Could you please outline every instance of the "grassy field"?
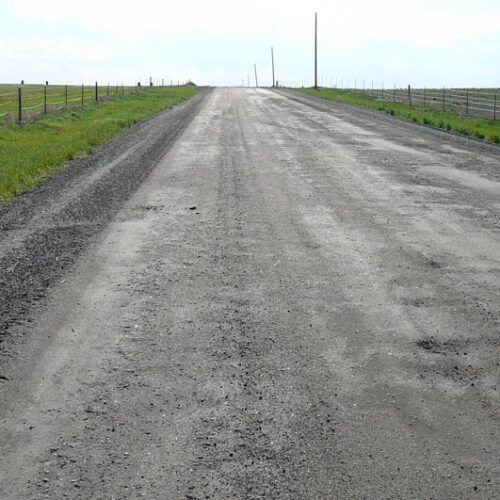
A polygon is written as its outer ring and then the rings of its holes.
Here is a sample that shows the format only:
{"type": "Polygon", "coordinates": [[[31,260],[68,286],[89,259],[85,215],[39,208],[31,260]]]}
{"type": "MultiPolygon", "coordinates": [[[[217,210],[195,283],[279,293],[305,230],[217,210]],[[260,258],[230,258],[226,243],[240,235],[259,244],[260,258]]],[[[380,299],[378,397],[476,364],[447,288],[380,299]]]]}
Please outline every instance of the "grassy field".
{"type": "Polygon", "coordinates": [[[500,120],[495,121],[491,120],[466,118],[452,113],[446,113],[438,111],[414,107],[404,104],[378,100],[369,95],[365,95],[361,93],[347,90],[324,88],[317,90],[313,88],[299,89],[299,90],[308,94],[322,98],[336,100],[350,104],[371,108],[418,123],[455,132],[487,141],[500,144],[500,120]]]}
{"type": "Polygon", "coordinates": [[[12,197],[29,189],[48,178],[55,169],[73,158],[83,156],[89,153],[97,146],[109,140],[121,130],[158,112],[192,97],[197,91],[197,87],[190,85],[185,86],[158,88],[132,94],[122,98],[89,105],[83,109],[75,109],[67,111],[58,111],[47,115],[37,121],[20,125],[16,124],[8,124],[0,127],[0,204],[12,197]]]}

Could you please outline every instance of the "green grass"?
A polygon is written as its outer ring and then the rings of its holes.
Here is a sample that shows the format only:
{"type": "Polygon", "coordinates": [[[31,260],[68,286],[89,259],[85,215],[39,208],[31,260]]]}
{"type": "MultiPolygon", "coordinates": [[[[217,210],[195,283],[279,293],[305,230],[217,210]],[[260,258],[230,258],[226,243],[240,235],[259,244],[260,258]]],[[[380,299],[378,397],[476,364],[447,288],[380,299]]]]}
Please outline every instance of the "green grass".
{"type": "Polygon", "coordinates": [[[314,96],[339,101],[354,105],[375,109],[386,113],[404,118],[413,122],[459,133],[468,136],[495,143],[500,144],[500,121],[466,118],[456,114],[440,112],[435,110],[431,110],[411,107],[405,104],[378,100],[368,95],[353,91],[336,89],[320,89],[306,88],[298,90],[314,96]]]}
{"type": "Polygon", "coordinates": [[[90,153],[97,146],[106,142],[123,129],[145,119],[162,110],[170,107],[192,97],[197,91],[197,87],[190,85],[178,87],[168,87],[135,93],[123,98],[102,102],[80,109],[52,113],[35,122],[20,125],[8,124],[0,127],[0,203],[4,203],[12,197],[28,190],[48,178],[54,170],[70,160],[90,153]]]}

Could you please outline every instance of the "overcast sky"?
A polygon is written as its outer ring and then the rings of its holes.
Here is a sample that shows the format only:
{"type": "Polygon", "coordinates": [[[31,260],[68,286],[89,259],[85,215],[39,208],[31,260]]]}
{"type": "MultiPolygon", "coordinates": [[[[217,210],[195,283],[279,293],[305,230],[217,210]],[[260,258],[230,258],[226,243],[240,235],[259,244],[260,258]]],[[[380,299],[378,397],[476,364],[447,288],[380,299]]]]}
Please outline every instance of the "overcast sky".
{"type": "Polygon", "coordinates": [[[500,86],[500,0],[427,0],[408,2],[397,0],[376,1],[314,0],[310,2],[285,0],[265,0],[241,1],[221,0],[203,1],[137,0],[130,2],[123,0],[0,0],[0,82],[17,82],[23,79],[29,82],[89,83],[95,80],[130,83],[151,76],[158,79],[192,79],[195,83],[217,85],[238,85],[250,75],[253,80],[253,62],[257,63],[260,84],[271,84],[270,45],[275,47],[277,79],[284,84],[310,84],[313,74],[313,46],[314,12],[319,14],[319,57],[320,81],[356,84],[392,85],[473,86],[500,86]]]}

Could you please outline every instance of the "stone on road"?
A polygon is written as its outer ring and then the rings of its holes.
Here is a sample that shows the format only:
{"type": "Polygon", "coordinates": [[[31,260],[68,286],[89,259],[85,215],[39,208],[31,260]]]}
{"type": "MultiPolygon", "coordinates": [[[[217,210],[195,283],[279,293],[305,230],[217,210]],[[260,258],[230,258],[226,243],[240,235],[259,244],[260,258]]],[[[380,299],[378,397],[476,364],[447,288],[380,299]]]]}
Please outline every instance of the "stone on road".
{"type": "MultiPolygon", "coordinates": [[[[494,498],[500,490],[499,378],[500,342],[500,149],[375,113],[284,91],[218,88],[179,110],[165,113],[145,131],[139,127],[131,153],[146,148],[133,167],[146,173],[125,190],[103,184],[100,200],[123,193],[92,234],[78,236],[80,244],[63,270],[48,269],[51,277],[44,290],[20,310],[22,294],[8,306],[19,313],[3,340],[0,370],[0,498],[183,499],[494,498]],[[178,117],[177,132],[165,137],[169,116],[178,117]]],[[[18,238],[44,233],[49,221],[65,234],[61,241],[69,248],[75,231],[99,213],[99,203],[87,203],[60,220],[52,216],[26,223],[18,238]]],[[[70,204],[85,197],[84,174],[74,179],[70,204]]],[[[1,236],[0,258],[4,257],[17,239],[1,236]]],[[[104,165],[123,152],[119,143],[115,151],[103,148],[104,165]]]]}

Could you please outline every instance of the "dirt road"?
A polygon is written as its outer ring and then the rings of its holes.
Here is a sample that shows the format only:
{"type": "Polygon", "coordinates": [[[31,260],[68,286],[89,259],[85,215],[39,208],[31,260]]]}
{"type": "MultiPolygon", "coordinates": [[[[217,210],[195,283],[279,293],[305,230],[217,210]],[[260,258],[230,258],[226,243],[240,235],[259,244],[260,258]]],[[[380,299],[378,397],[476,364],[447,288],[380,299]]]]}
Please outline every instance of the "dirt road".
{"type": "Polygon", "coordinates": [[[0,314],[2,330],[0,365],[0,498],[175,499],[497,498],[500,490],[500,149],[410,124],[391,117],[291,93],[241,89],[216,89],[129,131],[88,158],[74,164],[39,189],[15,200],[0,212],[0,314]]]}

